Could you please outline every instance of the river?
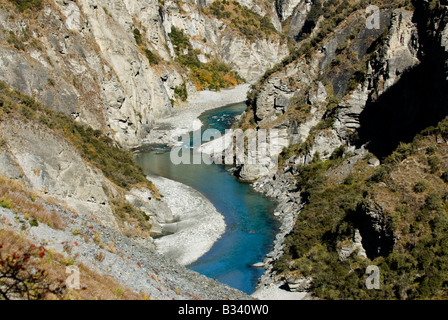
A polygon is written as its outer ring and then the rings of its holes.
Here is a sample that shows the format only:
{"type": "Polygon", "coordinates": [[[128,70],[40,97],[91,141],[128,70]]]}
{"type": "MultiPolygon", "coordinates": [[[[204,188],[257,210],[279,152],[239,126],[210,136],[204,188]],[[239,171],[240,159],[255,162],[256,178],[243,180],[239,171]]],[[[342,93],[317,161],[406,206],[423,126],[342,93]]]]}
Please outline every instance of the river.
{"type": "MultiPolygon", "coordinates": [[[[251,266],[262,261],[271,248],[275,237],[278,231],[279,223],[273,216],[273,212],[277,204],[259,193],[255,192],[249,184],[240,182],[228,171],[226,166],[214,164],[184,164],[174,165],[170,160],[170,153],[168,148],[160,146],[149,151],[141,152],[136,155],[136,160],[143,168],[146,174],[154,174],[183,183],[192,187],[200,192],[211,201],[218,211],[225,217],[226,231],[209,252],[187,267],[198,272],[249,294],[254,292],[258,279],[263,274],[263,269],[251,266]]],[[[243,103],[238,103],[207,111],[199,117],[203,124],[201,131],[211,128],[218,129],[222,134],[234,122],[235,117],[243,112],[247,106],[243,103]]]]}

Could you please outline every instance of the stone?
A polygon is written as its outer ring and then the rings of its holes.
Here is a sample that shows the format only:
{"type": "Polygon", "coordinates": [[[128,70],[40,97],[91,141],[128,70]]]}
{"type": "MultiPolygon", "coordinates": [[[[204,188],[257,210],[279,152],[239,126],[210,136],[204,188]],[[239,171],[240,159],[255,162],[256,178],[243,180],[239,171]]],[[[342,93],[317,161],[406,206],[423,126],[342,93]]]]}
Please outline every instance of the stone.
{"type": "Polygon", "coordinates": [[[312,278],[311,277],[299,278],[295,278],[289,277],[291,278],[287,278],[286,283],[290,291],[295,292],[299,292],[308,291],[311,287],[312,282],[312,278]]]}
{"type": "Polygon", "coordinates": [[[250,265],[253,267],[262,268],[266,265],[262,262],[260,262],[250,265]]]}
{"type": "Polygon", "coordinates": [[[371,158],[368,160],[368,164],[371,166],[376,167],[380,165],[380,163],[379,159],[375,158],[371,158]]]}

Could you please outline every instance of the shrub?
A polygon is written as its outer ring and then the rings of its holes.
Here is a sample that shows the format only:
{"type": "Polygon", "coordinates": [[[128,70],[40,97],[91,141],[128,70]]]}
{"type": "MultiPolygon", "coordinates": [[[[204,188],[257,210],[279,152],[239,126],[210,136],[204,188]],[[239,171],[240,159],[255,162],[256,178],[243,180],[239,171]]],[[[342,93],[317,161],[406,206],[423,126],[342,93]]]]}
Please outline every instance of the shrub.
{"type": "Polygon", "coordinates": [[[430,192],[425,202],[425,206],[430,210],[436,210],[440,209],[443,205],[443,201],[440,194],[435,192],[430,192]]]}
{"type": "Polygon", "coordinates": [[[338,159],[342,158],[345,152],[345,147],[346,146],[342,145],[340,146],[334,150],[330,158],[330,159],[335,160],[333,159],[338,159]]]}
{"type": "MultiPolygon", "coordinates": [[[[197,56],[197,52],[193,48],[188,38],[182,30],[172,27],[172,30],[169,36],[173,44],[177,57],[177,61],[182,65],[190,69],[190,78],[195,84],[198,90],[209,89],[214,90],[218,90],[221,88],[226,88],[244,82],[242,78],[226,64],[217,60],[213,60],[207,63],[201,63],[197,56]]],[[[177,89],[177,92],[181,98],[185,97],[182,87],[177,89]]]]}
{"type": "Polygon", "coordinates": [[[413,190],[414,192],[419,193],[423,192],[428,189],[429,185],[429,183],[425,180],[420,180],[414,185],[413,190]]]}
{"type": "Polygon", "coordinates": [[[435,146],[430,146],[426,148],[426,154],[430,155],[434,154],[437,150],[437,147],[435,146]]]}
{"type": "Polygon", "coordinates": [[[8,43],[14,46],[14,48],[18,50],[25,51],[25,48],[24,39],[19,37],[12,31],[10,31],[7,40],[8,43]]]}
{"type": "Polygon", "coordinates": [[[38,221],[37,220],[33,218],[33,219],[30,220],[29,223],[31,227],[38,227],[39,225],[38,221]]]}
{"type": "Polygon", "coordinates": [[[9,300],[13,299],[38,300],[45,298],[51,293],[57,297],[62,297],[64,293],[65,287],[61,281],[58,283],[50,282],[47,276],[47,272],[38,265],[38,261],[42,259],[46,254],[46,250],[43,246],[37,247],[33,245],[17,250],[7,250],[13,252],[5,252],[4,245],[0,243],[0,299],[9,300]]]}
{"type": "Polygon", "coordinates": [[[188,98],[188,94],[185,82],[180,86],[181,87],[177,86],[175,87],[174,92],[177,97],[183,101],[186,101],[188,98]]]}
{"type": "Polygon", "coordinates": [[[188,38],[181,29],[179,29],[172,25],[171,32],[168,34],[175,50],[176,54],[179,55],[186,49],[192,49],[191,43],[190,42],[188,38]]]}
{"type": "Polygon", "coordinates": [[[149,216],[144,212],[142,210],[135,207],[123,198],[117,197],[111,201],[111,206],[113,210],[114,214],[118,218],[122,221],[127,223],[135,221],[140,229],[139,231],[146,233],[150,230],[152,226],[150,222],[149,216]]]}
{"type": "Polygon", "coordinates": [[[8,209],[11,209],[12,207],[12,203],[11,205],[12,200],[8,199],[3,198],[5,197],[0,197],[0,207],[8,209]]]}
{"type": "Polygon", "coordinates": [[[106,177],[119,186],[129,190],[133,185],[142,184],[157,193],[156,189],[151,182],[147,180],[142,168],[135,161],[132,152],[119,149],[111,138],[99,131],[75,122],[67,115],[50,109],[41,105],[32,98],[17,91],[6,89],[0,90],[0,110],[6,114],[11,113],[20,113],[20,115],[30,120],[36,121],[61,134],[80,152],[81,156],[94,166],[100,169],[106,177]]]}
{"type": "Polygon", "coordinates": [[[448,183],[448,171],[446,171],[442,173],[441,178],[445,183],[448,183]]]}
{"type": "Polygon", "coordinates": [[[143,42],[142,36],[139,29],[138,28],[134,28],[133,31],[134,38],[138,46],[140,46],[144,43],[143,42]]]}
{"type": "Polygon", "coordinates": [[[19,11],[23,12],[27,10],[38,11],[42,9],[43,7],[43,1],[41,0],[8,0],[11,2],[14,4],[15,4],[19,11]]]}
{"type": "Polygon", "coordinates": [[[385,181],[389,174],[390,170],[390,168],[389,167],[385,165],[380,165],[375,171],[369,180],[375,183],[381,182],[385,181]]]}
{"type": "Polygon", "coordinates": [[[428,157],[428,164],[430,167],[430,171],[431,173],[435,173],[440,170],[440,165],[442,161],[442,159],[440,155],[432,155],[428,157]]]}
{"type": "Polygon", "coordinates": [[[155,65],[159,63],[160,62],[160,58],[150,50],[146,48],[144,50],[146,56],[148,60],[151,65],[155,65]]]}

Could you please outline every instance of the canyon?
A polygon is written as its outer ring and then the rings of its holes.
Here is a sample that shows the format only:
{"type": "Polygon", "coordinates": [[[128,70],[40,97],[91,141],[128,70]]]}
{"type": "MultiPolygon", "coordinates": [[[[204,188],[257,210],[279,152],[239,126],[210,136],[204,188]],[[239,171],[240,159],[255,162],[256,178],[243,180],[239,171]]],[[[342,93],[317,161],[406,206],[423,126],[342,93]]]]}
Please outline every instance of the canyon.
{"type": "MultiPolygon", "coordinates": [[[[48,249],[63,255],[56,264],[82,266],[83,275],[96,271],[96,277],[109,275],[118,283],[100,293],[87,289],[80,293],[83,299],[106,297],[106,292],[125,287],[141,298],[162,299],[250,299],[441,298],[446,297],[445,249],[448,138],[444,120],[448,113],[446,98],[448,47],[447,6],[446,1],[278,0],[271,3],[259,0],[140,0],[35,0],[28,2],[9,0],[0,3],[0,191],[1,235],[8,235],[13,243],[24,241],[44,243],[48,249]],[[246,100],[247,107],[232,127],[255,134],[259,130],[280,130],[276,153],[255,164],[233,164],[232,175],[278,203],[273,213],[281,228],[262,264],[264,272],[252,297],[184,267],[192,260],[175,261],[176,250],[159,251],[168,237],[182,227],[175,198],[163,195],[178,188],[187,204],[195,192],[155,177],[153,182],[134,161],[134,151],[150,144],[171,144],[176,135],[192,131],[192,122],[204,111],[246,100]],[[379,265],[385,275],[383,291],[362,291],[366,265],[379,265]],[[374,13],[378,23],[373,29],[367,23],[374,13]],[[375,5],[379,12],[367,11],[368,5],[375,5]]],[[[226,227],[220,222],[211,238],[205,229],[201,251],[206,251],[226,227]]],[[[216,159],[230,150],[208,149],[211,142],[200,147],[216,159]]],[[[218,215],[207,200],[196,194],[202,210],[218,215]]],[[[78,293],[68,292],[71,299],[78,293]]]]}

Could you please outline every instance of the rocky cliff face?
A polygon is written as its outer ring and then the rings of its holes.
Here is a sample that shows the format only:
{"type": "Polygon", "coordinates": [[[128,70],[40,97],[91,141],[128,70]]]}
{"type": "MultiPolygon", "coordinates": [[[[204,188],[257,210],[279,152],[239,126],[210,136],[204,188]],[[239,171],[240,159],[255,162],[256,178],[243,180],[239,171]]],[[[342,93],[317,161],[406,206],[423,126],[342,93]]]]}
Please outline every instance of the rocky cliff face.
{"type": "MultiPolygon", "coordinates": [[[[249,41],[244,35],[236,32],[224,22],[213,16],[205,14],[201,14],[195,2],[182,3],[179,7],[176,2],[166,2],[163,14],[163,24],[165,32],[169,33],[173,26],[184,31],[192,39],[192,44],[195,49],[200,51],[201,60],[204,62],[210,61],[211,57],[219,57],[228,64],[235,70],[246,80],[251,83],[256,81],[268,69],[288,54],[288,50],[285,41],[278,37],[262,38],[249,41]]],[[[250,0],[252,1],[238,1],[241,5],[247,7],[260,16],[267,16],[274,25],[278,25],[278,18],[272,8],[259,1],[250,0]]]]}
{"type": "MultiPolygon", "coordinates": [[[[289,52],[284,41],[279,37],[268,39],[248,40],[245,36],[233,31],[225,22],[203,13],[201,9],[211,3],[191,1],[186,2],[149,0],[145,1],[61,1],[47,1],[41,10],[18,12],[12,3],[3,3],[0,12],[2,29],[6,31],[1,35],[0,60],[0,80],[4,80],[14,88],[34,97],[46,105],[70,115],[76,120],[107,132],[124,147],[137,147],[148,134],[155,120],[168,115],[171,111],[175,88],[187,83],[188,91],[194,96],[195,89],[188,77],[188,71],[174,62],[176,57],[168,34],[174,26],[184,31],[188,36],[198,56],[204,62],[217,58],[227,63],[247,81],[253,82],[289,52]],[[145,49],[160,57],[160,62],[154,65],[147,59],[145,49]],[[141,38],[136,38],[135,29],[141,38]]],[[[275,23],[275,15],[271,13],[273,9],[254,1],[247,1],[243,3],[263,15],[269,15],[275,23]]]]}
{"type": "Polygon", "coordinates": [[[258,126],[262,128],[289,128],[289,144],[295,145],[309,142],[309,149],[294,161],[298,164],[309,164],[316,153],[323,159],[328,159],[334,150],[347,142],[354,131],[359,128],[359,118],[369,99],[376,98],[397,82],[405,71],[419,64],[417,54],[419,45],[416,26],[412,21],[412,13],[400,9],[395,11],[382,11],[380,29],[370,30],[366,28],[360,28],[363,15],[362,11],[353,13],[319,44],[310,58],[304,56],[287,64],[283,68],[266,79],[256,94],[256,99],[253,103],[253,113],[258,126]],[[352,67],[354,62],[363,67],[361,84],[354,81],[361,71],[352,67]],[[324,130],[309,132],[317,126],[323,126],[326,122],[330,123],[324,130]],[[380,49],[375,47],[381,40],[380,49]],[[349,85],[354,87],[348,89],[349,85]]]}
{"type": "Polygon", "coordinates": [[[268,69],[288,54],[287,40],[280,34],[281,26],[274,5],[255,0],[231,3],[232,9],[244,11],[253,21],[240,21],[237,26],[219,11],[211,12],[210,7],[214,1],[143,1],[69,0],[39,1],[28,2],[4,1],[0,4],[0,106],[0,177],[3,189],[0,195],[2,227],[0,233],[23,231],[22,235],[30,241],[46,242],[51,249],[102,274],[112,274],[119,284],[160,299],[185,298],[201,299],[248,298],[244,294],[201,276],[159,256],[152,238],[167,234],[175,224],[173,213],[154,187],[138,169],[129,154],[122,150],[138,146],[147,141],[156,120],[170,115],[179,97],[179,88],[184,88],[190,97],[194,97],[198,90],[191,78],[193,66],[181,62],[180,55],[193,56],[201,63],[200,68],[210,62],[220,62],[224,68],[228,66],[250,83],[255,82],[268,69]],[[170,34],[175,29],[180,30],[192,47],[180,53],[170,34]],[[264,32],[243,27],[254,21],[266,28],[264,32]],[[43,213],[32,211],[37,205],[43,213]],[[129,275],[130,269],[140,271],[129,275]]]}
{"type": "Polygon", "coordinates": [[[300,33],[304,25],[309,12],[310,12],[312,5],[312,1],[306,0],[278,0],[277,3],[278,13],[284,27],[285,33],[294,38],[300,33]]]}
{"type": "MultiPolygon", "coordinates": [[[[278,173],[266,175],[253,175],[254,186],[280,200],[278,214],[284,228],[273,250],[266,259],[266,272],[259,287],[272,285],[294,291],[310,290],[320,298],[360,297],[361,293],[352,287],[345,292],[339,289],[363,277],[367,263],[379,265],[387,278],[385,285],[397,284],[397,291],[386,289],[376,296],[405,298],[438,295],[432,290],[410,289],[416,282],[423,283],[431,278],[442,286],[428,269],[417,267],[420,276],[408,278],[398,285],[400,268],[393,264],[396,259],[415,259],[421,261],[416,248],[424,248],[422,234],[407,225],[416,222],[424,232],[429,232],[426,225],[421,225],[410,217],[416,214],[431,221],[433,212],[444,215],[439,207],[429,204],[440,195],[422,180],[435,180],[434,189],[445,190],[445,184],[438,184],[442,168],[446,168],[446,161],[432,162],[437,157],[445,148],[445,143],[441,137],[447,113],[445,93],[441,86],[446,86],[446,64],[445,31],[447,27],[446,7],[437,1],[424,3],[415,1],[413,6],[381,7],[379,13],[379,28],[369,29],[364,18],[368,18],[363,7],[353,7],[332,32],[323,31],[329,22],[319,18],[310,36],[312,41],[301,40],[295,53],[264,76],[249,96],[250,107],[240,124],[258,129],[265,128],[288,128],[289,145],[282,154],[278,173]],[[393,200],[393,192],[398,192],[410,201],[393,200]],[[418,158],[421,150],[430,150],[427,154],[432,160],[418,158]],[[421,175],[420,169],[428,165],[433,167],[421,175]],[[405,245],[412,233],[414,237],[410,246],[405,245]],[[432,125],[424,134],[424,139],[418,132],[432,125]],[[343,265],[347,272],[335,268],[336,264],[343,265]],[[329,266],[335,270],[330,273],[321,269],[329,266]],[[420,197],[425,204],[412,200],[420,197]],[[328,280],[337,274],[338,281],[328,280]],[[293,208],[292,218],[288,208],[293,208]]],[[[436,243],[440,240],[439,235],[431,234],[436,243]]]]}
{"type": "Polygon", "coordinates": [[[140,2],[128,7],[123,3],[101,3],[86,1],[57,1],[46,6],[39,12],[9,15],[8,9],[12,9],[11,4],[2,10],[2,28],[8,32],[3,34],[1,79],[22,92],[35,97],[43,103],[59,111],[72,115],[74,119],[110,133],[123,146],[138,145],[140,140],[148,134],[152,122],[155,118],[168,114],[171,108],[169,98],[161,80],[138,49],[132,36],[133,15],[147,7],[140,2]]]}

